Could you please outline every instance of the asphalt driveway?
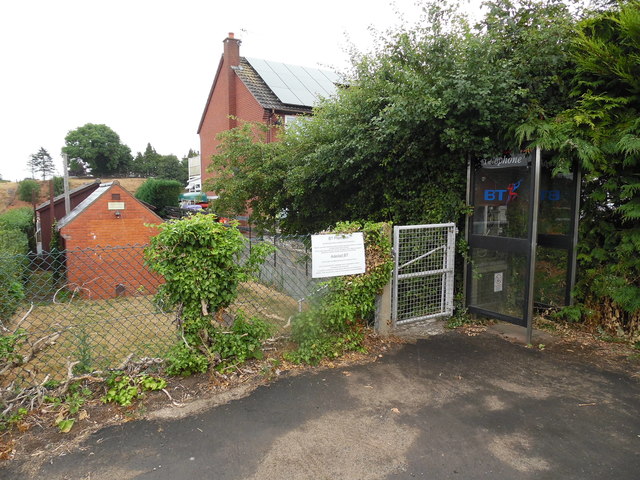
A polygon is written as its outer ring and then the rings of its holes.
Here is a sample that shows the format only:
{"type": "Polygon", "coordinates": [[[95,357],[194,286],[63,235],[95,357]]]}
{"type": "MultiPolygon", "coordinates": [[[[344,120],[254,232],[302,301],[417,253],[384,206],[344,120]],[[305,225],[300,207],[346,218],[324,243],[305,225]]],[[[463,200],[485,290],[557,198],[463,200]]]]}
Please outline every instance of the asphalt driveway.
{"type": "MultiPolygon", "coordinates": [[[[285,377],[245,397],[177,420],[143,420],[106,428],[89,437],[75,453],[49,459],[31,478],[68,479],[383,479],[640,479],[640,384],[637,377],[606,370],[553,352],[527,348],[486,333],[471,337],[451,332],[410,343],[373,363],[285,377]]],[[[27,478],[15,465],[0,471],[3,479],[27,478]]]]}

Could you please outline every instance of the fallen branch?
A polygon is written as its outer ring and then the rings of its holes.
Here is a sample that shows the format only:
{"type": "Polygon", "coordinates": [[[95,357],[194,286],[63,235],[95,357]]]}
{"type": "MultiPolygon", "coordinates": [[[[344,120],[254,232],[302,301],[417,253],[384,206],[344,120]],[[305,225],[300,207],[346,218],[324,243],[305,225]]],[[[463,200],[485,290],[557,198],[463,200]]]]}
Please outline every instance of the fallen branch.
{"type": "Polygon", "coordinates": [[[179,402],[174,401],[169,392],[164,388],[161,390],[166,394],[173,405],[179,408],[185,407],[184,406],[184,404],[179,402]]]}

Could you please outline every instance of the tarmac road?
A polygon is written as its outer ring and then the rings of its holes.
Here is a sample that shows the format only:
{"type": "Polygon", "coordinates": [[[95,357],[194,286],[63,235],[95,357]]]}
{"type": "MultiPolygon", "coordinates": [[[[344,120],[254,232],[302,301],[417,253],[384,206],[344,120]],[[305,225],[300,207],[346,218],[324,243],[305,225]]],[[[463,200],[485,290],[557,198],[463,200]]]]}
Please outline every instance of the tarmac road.
{"type": "MultiPolygon", "coordinates": [[[[82,449],[66,456],[50,458],[32,478],[63,479],[332,479],[599,479],[640,479],[640,385],[638,379],[549,352],[528,348],[485,333],[471,338],[451,331],[406,345],[374,363],[289,376],[259,388],[246,397],[176,420],[143,420],[103,429],[87,439],[82,449]]],[[[27,478],[13,467],[0,473],[1,478],[27,478]]]]}

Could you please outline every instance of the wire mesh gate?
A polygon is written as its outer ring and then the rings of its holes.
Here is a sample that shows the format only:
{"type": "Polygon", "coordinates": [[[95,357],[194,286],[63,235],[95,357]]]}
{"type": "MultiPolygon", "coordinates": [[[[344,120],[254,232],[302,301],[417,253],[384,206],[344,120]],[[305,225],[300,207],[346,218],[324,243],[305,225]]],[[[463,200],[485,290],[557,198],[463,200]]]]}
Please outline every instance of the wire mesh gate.
{"type": "Polygon", "coordinates": [[[402,226],[394,226],[394,251],[395,263],[392,294],[392,317],[394,326],[453,314],[453,305],[455,238],[457,231],[454,223],[442,224],[402,226]]]}

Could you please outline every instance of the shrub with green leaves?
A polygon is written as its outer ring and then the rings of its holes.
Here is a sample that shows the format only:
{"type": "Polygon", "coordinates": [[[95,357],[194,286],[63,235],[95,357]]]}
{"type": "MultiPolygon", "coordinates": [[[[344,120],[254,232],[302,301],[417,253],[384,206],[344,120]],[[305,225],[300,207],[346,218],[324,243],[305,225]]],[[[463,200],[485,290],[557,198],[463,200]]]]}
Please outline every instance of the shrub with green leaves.
{"type": "Polygon", "coordinates": [[[315,364],[324,358],[338,357],[347,351],[358,351],[363,349],[364,329],[365,324],[374,318],[376,297],[389,280],[393,266],[390,241],[381,223],[344,222],[337,224],[333,232],[346,234],[360,231],[364,233],[367,270],[364,274],[336,277],[324,283],[326,292],[311,306],[310,310],[299,314],[292,323],[292,340],[298,344],[297,349],[287,354],[288,359],[295,362],[315,364]]]}
{"type": "Polygon", "coordinates": [[[243,312],[239,312],[230,328],[215,328],[209,329],[210,339],[208,346],[200,345],[198,349],[181,341],[172,348],[167,356],[167,367],[166,372],[170,375],[180,375],[187,376],[193,374],[206,372],[210,366],[214,366],[221,371],[233,370],[236,366],[250,359],[263,359],[262,341],[269,337],[273,330],[273,326],[257,318],[246,319],[243,312]]]}
{"type": "Polygon", "coordinates": [[[31,179],[25,179],[18,183],[18,187],[17,191],[18,197],[21,201],[28,202],[34,204],[37,202],[40,191],[40,184],[38,181],[31,179]]]}
{"type": "Polygon", "coordinates": [[[10,319],[16,311],[20,302],[24,297],[24,289],[23,280],[28,264],[27,251],[28,251],[26,235],[21,231],[17,229],[4,229],[0,228],[0,320],[5,321],[10,319]]]}
{"type": "Polygon", "coordinates": [[[229,331],[223,328],[222,311],[236,299],[240,282],[248,280],[250,276],[273,250],[273,246],[265,243],[253,245],[248,260],[242,265],[239,256],[245,245],[245,239],[235,226],[227,227],[217,222],[215,216],[199,214],[159,225],[160,233],[152,239],[150,245],[145,251],[145,257],[150,268],[163,276],[165,280],[156,297],[157,302],[165,308],[176,308],[179,314],[181,343],[172,349],[168,357],[169,373],[187,374],[204,371],[220,359],[235,357],[237,363],[257,355],[258,343],[265,337],[265,328],[256,320],[246,321],[240,313],[229,331]]]}
{"type": "Polygon", "coordinates": [[[175,180],[157,179],[152,178],[145,181],[138,189],[135,194],[136,198],[152,205],[159,209],[169,206],[174,207],[178,206],[180,193],[181,194],[185,187],[179,182],[175,180]]]}
{"type": "Polygon", "coordinates": [[[556,171],[562,172],[575,163],[580,165],[583,175],[581,207],[578,279],[575,292],[577,300],[583,303],[584,308],[570,308],[563,313],[571,320],[580,319],[599,327],[605,327],[611,332],[624,331],[631,339],[640,337],[640,191],[640,84],[638,72],[640,17],[639,1],[612,2],[604,9],[591,12],[578,23],[570,52],[574,63],[570,96],[573,101],[569,108],[552,117],[536,117],[519,128],[520,137],[533,139],[541,147],[555,152],[556,171]]]}
{"type": "Polygon", "coordinates": [[[12,209],[0,214],[0,229],[18,230],[28,235],[33,232],[34,220],[34,216],[32,208],[28,207],[19,207],[21,208],[12,209]]]}

